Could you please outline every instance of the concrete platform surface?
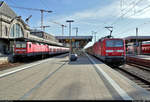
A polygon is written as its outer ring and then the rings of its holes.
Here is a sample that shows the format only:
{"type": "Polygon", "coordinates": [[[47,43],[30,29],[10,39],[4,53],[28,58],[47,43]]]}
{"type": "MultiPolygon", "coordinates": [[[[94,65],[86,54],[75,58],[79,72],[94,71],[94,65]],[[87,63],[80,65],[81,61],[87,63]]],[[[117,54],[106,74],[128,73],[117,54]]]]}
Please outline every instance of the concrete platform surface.
{"type": "Polygon", "coordinates": [[[22,66],[0,72],[0,81],[1,85],[0,90],[0,99],[3,100],[133,100],[135,99],[150,100],[150,93],[138,86],[133,82],[124,77],[117,72],[112,69],[98,60],[88,55],[80,56],[79,56],[78,60],[73,62],[69,62],[68,57],[69,56],[63,55],[56,57],[36,62],[31,64],[27,64],[22,66]],[[23,70],[18,70],[21,69],[23,70]]]}
{"type": "Polygon", "coordinates": [[[0,57],[0,64],[7,63],[8,61],[8,57],[0,57]]]}
{"type": "MultiPolygon", "coordinates": [[[[150,92],[147,91],[143,88],[139,86],[135,83],[129,79],[122,75],[118,72],[108,66],[104,64],[98,60],[94,58],[91,56],[97,65],[98,62],[99,64],[98,63],[99,68],[100,68],[106,73],[108,74],[111,79],[112,77],[112,81],[113,79],[117,85],[119,85],[120,88],[125,91],[128,96],[133,99],[138,100],[150,100],[150,92]]],[[[103,80],[108,80],[102,75],[101,76],[105,79],[103,80]]],[[[112,87],[112,86],[113,85],[109,86],[112,87]]]]}

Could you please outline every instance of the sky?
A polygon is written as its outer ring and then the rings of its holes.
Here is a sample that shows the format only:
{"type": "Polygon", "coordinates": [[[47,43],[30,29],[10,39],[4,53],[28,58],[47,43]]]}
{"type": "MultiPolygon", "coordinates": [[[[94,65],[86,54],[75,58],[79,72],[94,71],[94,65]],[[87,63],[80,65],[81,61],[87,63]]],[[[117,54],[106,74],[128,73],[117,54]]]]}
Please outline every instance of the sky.
{"type": "MultiPolygon", "coordinates": [[[[52,22],[57,22],[61,24],[63,24],[67,26],[65,29],[65,34],[63,34],[67,36],[69,35],[68,24],[65,20],[75,20],[72,24],[72,28],[77,27],[79,28],[78,36],[87,36],[92,35],[92,31],[93,31],[97,32],[96,37],[97,35],[96,40],[97,40],[104,36],[109,35],[110,32],[104,27],[109,26],[113,26],[113,30],[112,35],[117,38],[123,38],[129,36],[134,36],[136,35],[135,30],[137,26],[139,30],[139,31],[138,35],[143,36],[149,36],[150,34],[150,0],[3,0],[10,6],[16,6],[20,7],[33,8],[49,10],[54,11],[51,13],[44,13],[44,25],[49,26],[51,27],[45,29],[45,31],[55,36],[58,36],[63,35],[62,34],[61,26],[52,22]]],[[[12,8],[16,13],[19,17],[20,15],[24,21],[28,16],[32,15],[32,17],[29,21],[28,25],[32,28],[33,27],[40,27],[40,23],[41,19],[40,11],[27,10],[15,8],[12,8]]],[[[86,46],[91,46],[94,42],[94,38],[93,40],[86,46]]],[[[75,29],[72,29],[72,35],[75,35],[75,29]]]]}

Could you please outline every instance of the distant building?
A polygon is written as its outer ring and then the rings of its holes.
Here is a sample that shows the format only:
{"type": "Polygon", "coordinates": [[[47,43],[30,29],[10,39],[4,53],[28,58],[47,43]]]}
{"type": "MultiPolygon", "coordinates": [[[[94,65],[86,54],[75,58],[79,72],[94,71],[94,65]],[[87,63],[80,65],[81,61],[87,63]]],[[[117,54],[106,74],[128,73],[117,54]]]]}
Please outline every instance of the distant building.
{"type": "Polygon", "coordinates": [[[14,45],[15,42],[18,41],[32,41],[37,42],[50,44],[55,45],[62,46],[62,44],[58,42],[58,40],[53,36],[42,31],[32,30],[30,28],[21,18],[21,16],[17,16],[17,15],[4,1],[0,1],[0,56],[4,54],[9,54],[13,53],[14,45]]]}
{"type": "Polygon", "coordinates": [[[32,29],[30,32],[31,35],[35,35],[36,36],[44,39],[49,40],[56,42],[59,42],[55,37],[43,31],[38,30],[36,29],[32,29]]]}
{"type": "Polygon", "coordinates": [[[30,32],[29,26],[25,23],[24,22],[21,18],[22,17],[17,16],[17,15],[4,1],[0,1],[0,40],[1,38],[0,43],[0,53],[4,53],[3,54],[7,53],[12,52],[14,46],[13,46],[14,44],[13,39],[17,38],[21,38],[22,37],[27,38],[29,36],[30,32]]]}

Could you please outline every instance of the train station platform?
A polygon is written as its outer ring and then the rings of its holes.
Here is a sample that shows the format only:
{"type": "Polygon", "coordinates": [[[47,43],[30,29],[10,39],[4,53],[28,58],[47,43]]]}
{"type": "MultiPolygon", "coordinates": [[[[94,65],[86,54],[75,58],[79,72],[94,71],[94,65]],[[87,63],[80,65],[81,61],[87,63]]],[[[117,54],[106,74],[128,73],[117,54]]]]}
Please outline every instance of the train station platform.
{"type": "Polygon", "coordinates": [[[8,57],[6,56],[0,56],[0,65],[8,62],[8,57]]]}
{"type": "Polygon", "coordinates": [[[127,60],[126,58],[127,62],[128,62],[140,65],[147,67],[150,67],[150,56],[146,55],[127,55],[127,60]]]}
{"type": "Polygon", "coordinates": [[[39,61],[33,63],[27,64],[14,68],[8,70],[0,71],[0,81],[1,85],[0,90],[0,99],[15,100],[150,100],[150,93],[122,75],[118,72],[91,56],[86,54],[83,55],[78,57],[77,61],[72,61],[71,63],[68,59],[68,55],[63,55],[39,61]]]}

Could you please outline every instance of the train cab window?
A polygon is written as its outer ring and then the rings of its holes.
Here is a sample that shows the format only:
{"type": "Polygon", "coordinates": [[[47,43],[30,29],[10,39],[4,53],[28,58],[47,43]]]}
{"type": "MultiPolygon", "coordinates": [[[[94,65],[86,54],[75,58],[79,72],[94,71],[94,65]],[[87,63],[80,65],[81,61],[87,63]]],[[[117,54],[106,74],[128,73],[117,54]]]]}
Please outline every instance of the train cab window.
{"type": "Polygon", "coordinates": [[[16,48],[21,48],[21,44],[16,44],[16,48]]]}
{"type": "Polygon", "coordinates": [[[22,48],[26,48],[26,44],[22,44],[22,48]]]}
{"type": "Polygon", "coordinates": [[[24,43],[18,43],[17,45],[16,43],[16,48],[26,48],[26,44],[24,43]]]}
{"type": "Polygon", "coordinates": [[[115,47],[122,47],[123,45],[123,41],[122,40],[118,40],[116,41],[115,42],[115,47]]]}
{"type": "Polygon", "coordinates": [[[107,40],[106,42],[106,46],[109,47],[122,47],[123,45],[123,40],[107,40]]]}

